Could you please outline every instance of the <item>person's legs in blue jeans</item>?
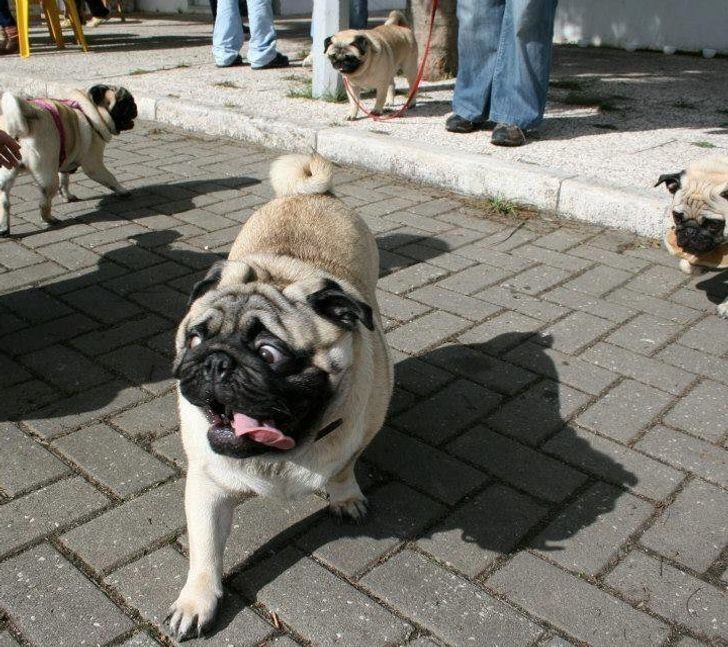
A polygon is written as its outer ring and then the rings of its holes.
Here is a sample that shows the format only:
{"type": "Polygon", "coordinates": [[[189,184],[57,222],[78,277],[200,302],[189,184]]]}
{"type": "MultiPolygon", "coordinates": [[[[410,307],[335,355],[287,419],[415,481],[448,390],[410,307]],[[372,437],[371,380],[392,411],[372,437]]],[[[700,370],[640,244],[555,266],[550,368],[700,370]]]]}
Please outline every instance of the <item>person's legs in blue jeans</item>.
{"type": "Polygon", "coordinates": [[[507,0],[502,26],[502,35],[493,80],[490,104],[490,119],[495,122],[515,125],[524,130],[538,125],[542,120],[546,102],[551,64],[553,30],[557,0],[507,0]]]}
{"type": "Polygon", "coordinates": [[[501,34],[501,25],[507,0],[457,0],[458,32],[458,71],[452,105],[455,114],[471,122],[481,122],[487,119],[490,106],[490,96],[501,34]]]}
{"type": "Polygon", "coordinates": [[[368,0],[349,0],[349,28],[352,29],[362,30],[367,28],[368,24],[368,0]]]}
{"type": "Polygon", "coordinates": [[[213,32],[213,55],[216,65],[223,67],[231,65],[238,57],[244,41],[244,36],[239,8],[237,0],[217,0],[217,11],[213,32]]]}
{"type": "Polygon", "coordinates": [[[271,62],[276,56],[276,35],[273,18],[272,0],[248,0],[250,36],[247,58],[252,68],[259,68],[271,62]]]}
{"type": "Polygon", "coordinates": [[[0,27],[4,28],[9,27],[16,27],[16,22],[10,10],[8,0],[0,0],[0,27]]]}

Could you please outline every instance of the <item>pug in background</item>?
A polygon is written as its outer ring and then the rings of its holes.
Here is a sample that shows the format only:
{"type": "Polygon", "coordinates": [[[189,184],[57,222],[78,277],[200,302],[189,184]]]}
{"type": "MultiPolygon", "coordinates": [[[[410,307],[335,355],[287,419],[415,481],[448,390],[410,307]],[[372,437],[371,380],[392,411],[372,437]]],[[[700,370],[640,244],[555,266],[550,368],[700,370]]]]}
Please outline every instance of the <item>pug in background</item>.
{"type": "MultiPolygon", "coordinates": [[[[665,244],[670,254],[680,257],[679,268],[689,274],[699,274],[704,268],[721,269],[728,267],[728,244],[725,233],[726,220],[728,216],[728,157],[716,157],[691,164],[687,169],[676,173],[661,175],[655,186],[664,184],[673,197],[669,210],[673,225],[665,234],[665,244]]],[[[728,318],[728,300],[718,305],[718,315],[728,318]]]]}
{"type": "Polygon", "coordinates": [[[26,100],[8,92],[4,93],[1,100],[0,127],[19,141],[22,151],[21,165],[12,169],[0,168],[0,236],[8,236],[10,232],[9,193],[18,173],[27,171],[31,173],[41,192],[40,208],[41,216],[46,223],[53,224],[57,222],[51,213],[51,202],[59,190],[67,202],[78,200],[69,190],[70,174],[81,167],[88,177],[122,195],[130,194],[104,165],[103,157],[105,146],[113,136],[133,128],[137,110],[134,98],[126,88],[103,85],[95,85],[86,92],[75,91],[64,101],[48,99],[26,100]]]}
{"type": "MultiPolygon", "coordinates": [[[[378,115],[382,114],[384,106],[393,104],[395,95],[394,77],[401,71],[407,79],[410,90],[416,80],[418,64],[418,50],[414,34],[402,13],[395,10],[390,13],[388,19],[383,25],[370,30],[343,30],[324,40],[325,52],[332,64],[350,83],[350,91],[357,100],[348,95],[350,109],[346,120],[354,120],[358,113],[357,101],[359,101],[362,89],[376,89],[376,100],[372,113],[378,115]]],[[[414,97],[411,106],[415,105],[414,97]]]]}
{"type": "Polygon", "coordinates": [[[354,475],[355,461],[383,424],[391,395],[393,374],[375,296],[378,273],[378,253],[375,240],[365,223],[348,207],[330,193],[332,166],[319,156],[292,155],[277,160],[271,170],[271,182],[277,197],[251,216],[239,234],[226,261],[216,264],[193,290],[188,311],[177,331],[174,372],[177,379],[182,438],[188,461],[185,503],[189,540],[190,566],[187,580],[167,619],[177,639],[200,633],[213,621],[222,592],[223,553],[237,495],[251,492],[283,500],[325,488],[332,512],[358,520],[366,511],[366,502],[354,475]]]}

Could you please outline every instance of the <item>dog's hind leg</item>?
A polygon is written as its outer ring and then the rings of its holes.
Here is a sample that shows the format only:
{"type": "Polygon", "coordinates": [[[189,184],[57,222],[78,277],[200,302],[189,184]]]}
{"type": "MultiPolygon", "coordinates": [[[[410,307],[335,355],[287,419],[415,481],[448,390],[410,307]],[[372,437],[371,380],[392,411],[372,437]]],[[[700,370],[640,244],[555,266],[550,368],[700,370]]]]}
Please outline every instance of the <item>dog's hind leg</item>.
{"type": "Polygon", "coordinates": [[[10,204],[9,193],[16,178],[19,170],[16,168],[9,170],[0,167],[0,236],[8,236],[10,232],[9,220],[10,216],[10,204]]]}
{"type": "Polygon", "coordinates": [[[70,173],[65,173],[59,172],[59,177],[60,191],[61,195],[66,202],[74,202],[79,200],[79,198],[70,192],[69,187],[70,177],[70,173]]]}
{"type": "Polygon", "coordinates": [[[350,84],[348,96],[349,106],[349,111],[346,117],[346,121],[351,121],[356,119],[359,110],[358,103],[360,101],[361,89],[358,87],[351,85],[350,84]]]}
{"type": "MultiPolygon", "coordinates": [[[[418,72],[417,56],[415,55],[408,60],[405,64],[403,71],[408,83],[408,93],[412,91],[416,81],[418,72]]],[[[411,100],[410,107],[416,107],[416,93],[411,100]]]]}
{"type": "Polygon", "coordinates": [[[396,90],[394,81],[393,79],[388,88],[387,92],[385,105],[389,106],[393,105],[395,100],[396,90]]]}
{"type": "Polygon", "coordinates": [[[357,482],[354,469],[360,453],[356,453],[342,469],[330,479],[326,486],[329,497],[329,503],[330,511],[339,518],[346,516],[357,522],[362,521],[367,513],[367,499],[363,494],[357,482]]]}
{"type": "Polygon", "coordinates": [[[43,220],[50,225],[55,224],[59,221],[53,217],[51,211],[53,199],[59,191],[59,179],[58,174],[55,168],[50,168],[44,164],[30,170],[39,188],[41,194],[39,202],[40,213],[43,220]]]}

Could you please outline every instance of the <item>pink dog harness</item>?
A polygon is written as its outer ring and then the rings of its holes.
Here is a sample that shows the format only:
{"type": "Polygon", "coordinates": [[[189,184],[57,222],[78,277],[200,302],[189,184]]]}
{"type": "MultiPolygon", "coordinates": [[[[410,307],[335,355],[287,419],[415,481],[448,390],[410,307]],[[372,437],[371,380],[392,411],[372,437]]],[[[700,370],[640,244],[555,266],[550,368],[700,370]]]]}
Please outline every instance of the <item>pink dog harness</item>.
{"type": "MultiPolygon", "coordinates": [[[[66,160],[66,136],[59,111],[54,102],[46,99],[38,98],[40,99],[31,99],[30,102],[47,111],[52,118],[59,134],[60,143],[59,162],[59,167],[62,167],[66,160]]],[[[77,101],[69,100],[58,100],[57,102],[75,110],[81,110],[81,106],[77,101]]]]}

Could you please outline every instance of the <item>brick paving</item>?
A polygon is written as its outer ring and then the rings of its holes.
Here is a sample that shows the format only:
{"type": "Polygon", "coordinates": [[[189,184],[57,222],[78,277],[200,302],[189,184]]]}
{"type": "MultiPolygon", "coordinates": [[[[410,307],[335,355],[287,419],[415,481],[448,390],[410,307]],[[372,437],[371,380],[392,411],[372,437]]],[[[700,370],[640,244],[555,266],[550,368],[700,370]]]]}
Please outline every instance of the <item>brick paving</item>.
{"type": "MultiPolygon", "coordinates": [[[[566,645],[663,646],[728,645],[728,324],[714,316],[715,302],[727,295],[725,276],[685,277],[652,241],[548,218],[485,215],[486,205],[351,169],[339,169],[336,192],[365,216],[382,247],[381,308],[396,363],[396,388],[389,420],[357,469],[373,510],[363,525],[335,525],[319,495],[280,505],[248,497],[237,507],[225,562],[226,594],[216,631],[204,645],[337,645],[345,647],[479,645],[562,647],[566,645]]],[[[272,194],[265,178],[275,151],[142,125],[110,146],[108,164],[134,194],[120,201],[79,174],[73,180],[82,201],[54,207],[63,225],[48,230],[39,222],[35,190],[25,178],[13,190],[13,239],[0,241],[0,438],[0,645],[173,645],[162,622],[186,575],[186,540],[182,500],[185,463],[178,432],[170,367],[173,334],[190,287],[228,249],[242,222],[272,194]]]]}

